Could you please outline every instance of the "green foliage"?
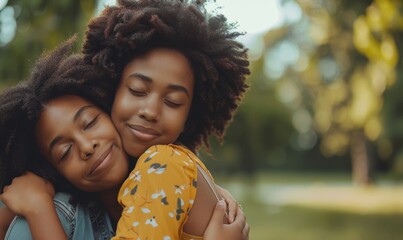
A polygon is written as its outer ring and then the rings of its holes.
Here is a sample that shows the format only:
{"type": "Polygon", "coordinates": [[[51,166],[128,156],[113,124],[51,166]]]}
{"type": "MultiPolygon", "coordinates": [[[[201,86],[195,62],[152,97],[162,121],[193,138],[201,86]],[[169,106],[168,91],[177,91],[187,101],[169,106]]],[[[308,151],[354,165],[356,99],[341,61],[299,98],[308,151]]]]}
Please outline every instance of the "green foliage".
{"type": "MultiPolygon", "coordinates": [[[[347,156],[351,153],[354,179],[362,183],[369,182],[371,170],[377,167],[377,159],[389,159],[395,145],[388,143],[383,119],[384,95],[386,90],[395,84],[398,70],[398,61],[401,51],[397,43],[402,41],[402,1],[387,0],[383,1],[331,1],[305,0],[297,1],[303,13],[301,20],[284,27],[289,30],[282,35],[275,31],[267,33],[264,55],[264,66],[270,66],[263,72],[268,72],[270,80],[276,83],[269,86],[289,110],[289,116],[296,132],[288,143],[294,150],[314,149],[315,145],[305,144],[310,141],[320,140],[320,150],[322,157],[347,156]],[[378,144],[376,149],[371,149],[373,141],[378,144]],[[291,56],[298,55],[297,59],[287,58],[287,54],[291,56]],[[270,75],[270,71],[279,73],[270,75]],[[284,61],[283,66],[277,63],[284,61]],[[282,71],[277,70],[284,67],[282,71]]],[[[282,139],[275,138],[274,142],[283,143],[282,139]]],[[[258,128],[265,129],[261,123],[258,128]]]]}
{"type": "MultiPolygon", "coordinates": [[[[212,144],[212,150],[214,157],[220,161],[209,162],[210,166],[214,168],[221,168],[221,170],[228,173],[234,170],[240,170],[248,174],[253,174],[257,169],[266,168],[279,162],[285,162],[285,155],[283,153],[293,132],[292,126],[290,120],[290,110],[276,99],[274,89],[266,84],[269,81],[263,73],[263,60],[261,59],[252,63],[252,74],[249,80],[251,87],[246,96],[239,110],[227,132],[223,146],[216,144],[212,144]]],[[[203,157],[208,158],[209,156],[203,157]]]]}
{"type": "Polygon", "coordinates": [[[60,43],[73,35],[77,33],[81,40],[85,30],[87,21],[94,13],[96,4],[96,0],[60,0],[56,1],[38,0],[17,0],[15,1],[9,1],[7,6],[14,9],[17,26],[15,37],[11,42],[0,48],[0,68],[1,84],[8,84],[17,82],[27,77],[30,67],[37,57],[46,49],[52,49],[60,43]]]}

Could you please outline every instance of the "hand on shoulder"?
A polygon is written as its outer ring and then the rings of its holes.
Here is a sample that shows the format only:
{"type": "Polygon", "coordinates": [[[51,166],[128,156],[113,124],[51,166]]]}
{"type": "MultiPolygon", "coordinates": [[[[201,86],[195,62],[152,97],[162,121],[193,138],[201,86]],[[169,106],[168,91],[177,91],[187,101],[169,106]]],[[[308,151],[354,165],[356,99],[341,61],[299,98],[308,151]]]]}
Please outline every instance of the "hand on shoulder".
{"type": "Polygon", "coordinates": [[[0,195],[0,199],[10,210],[19,215],[25,216],[35,209],[43,205],[53,204],[53,199],[55,192],[52,184],[46,180],[36,175],[31,172],[27,172],[21,176],[14,178],[11,184],[3,188],[3,194],[0,195]]]}

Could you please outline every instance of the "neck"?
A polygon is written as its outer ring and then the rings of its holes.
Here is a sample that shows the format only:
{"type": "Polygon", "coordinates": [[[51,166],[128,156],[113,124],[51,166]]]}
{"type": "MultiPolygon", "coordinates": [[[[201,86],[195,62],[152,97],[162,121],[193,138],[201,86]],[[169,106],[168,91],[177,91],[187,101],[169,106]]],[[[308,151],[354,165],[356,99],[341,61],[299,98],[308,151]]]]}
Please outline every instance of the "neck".
{"type": "Polygon", "coordinates": [[[117,201],[118,191],[119,193],[119,187],[112,189],[105,192],[100,193],[99,196],[100,201],[101,201],[109,215],[110,215],[111,219],[114,223],[115,224],[117,223],[121,215],[123,209],[117,201]]]}

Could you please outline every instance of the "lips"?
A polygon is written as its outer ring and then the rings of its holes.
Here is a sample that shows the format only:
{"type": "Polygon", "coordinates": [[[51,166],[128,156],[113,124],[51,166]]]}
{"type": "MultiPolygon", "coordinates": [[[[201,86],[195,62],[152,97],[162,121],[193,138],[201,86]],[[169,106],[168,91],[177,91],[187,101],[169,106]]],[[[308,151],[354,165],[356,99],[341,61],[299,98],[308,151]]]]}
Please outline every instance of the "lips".
{"type": "Polygon", "coordinates": [[[107,149],[99,156],[95,162],[90,168],[87,175],[90,176],[99,169],[104,162],[110,159],[110,155],[112,151],[113,147],[113,145],[112,145],[107,149]]]}
{"type": "Polygon", "coordinates": [[[148,142],[153,140],[162,135],[157,131],[153,129],[144,127],[140,125],[137,125],[127,124],[128,127],[136,138],[141,141],[148,142]]]}

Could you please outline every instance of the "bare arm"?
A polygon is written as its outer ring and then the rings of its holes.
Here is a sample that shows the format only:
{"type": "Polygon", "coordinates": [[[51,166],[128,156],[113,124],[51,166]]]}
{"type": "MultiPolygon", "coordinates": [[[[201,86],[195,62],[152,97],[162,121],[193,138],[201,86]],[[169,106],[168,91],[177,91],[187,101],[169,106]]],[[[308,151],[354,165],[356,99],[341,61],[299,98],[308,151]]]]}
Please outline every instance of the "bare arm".
{"type": "MultiPolygon", "coordinates": [[[[184,231],[190,234],[199,236],[203,236],[204,233],[209,223],[216,205],[221,196],[216,196],[215,192],[219,192],[211,188],[216,186],[213,184],[209,185],[209,184],[200,171],[205,171],[199,168],[197,174],[197,191],[193,206],[190,211],[189,216],[184,226],[184,231]]],[[[228,222],[226,216],[217,224],[221,225],[228,222]]],[[[212,181],[209,182],[212,183],[212,181]]]]}
{"type": "Polygon", "coordinates": [[[249,238],[249,226],[246,222],[245,216],[240,206],[233,196],[227,190],[216,185],[209,185],[206,180],[201,174],[199,168],[198,175],[197,192],[195,201],[184,228],[185,232],[200,236],[203,235],[205,240],[223,239],[246,240],[249,238]],[[219,196],[217,196],[213,193],[216,189],[219,196]],[[217,197],[222,198],[221,202],[217,200],[217,197]],[[213,191],[212,187],[216,187],[213,191]],[[229,214],[233,215],[230,218],[229,214]]]}
{"type": "Polygon", "coordinates": [[[2,206],[1,208],[0,206],[0,239],[4,239],[9,226],[13,219],[16,215],[7,207],[6,206],[2,206]]]}
{"type": "Polygon", "coordinates": [[[53,186],[47,181],[32,173],[28,172],[22,176],[15,178],[10,186],[5,187],[4,191],[0,198],[4,203],[8,207],[17,214],[25,217],[30,227],[32,235],[32,239],[44,240],[51,239],[68,239],[60,222],[53,202],[54,192],[53,186]]]}

